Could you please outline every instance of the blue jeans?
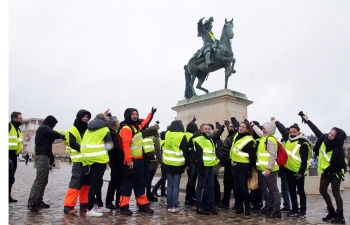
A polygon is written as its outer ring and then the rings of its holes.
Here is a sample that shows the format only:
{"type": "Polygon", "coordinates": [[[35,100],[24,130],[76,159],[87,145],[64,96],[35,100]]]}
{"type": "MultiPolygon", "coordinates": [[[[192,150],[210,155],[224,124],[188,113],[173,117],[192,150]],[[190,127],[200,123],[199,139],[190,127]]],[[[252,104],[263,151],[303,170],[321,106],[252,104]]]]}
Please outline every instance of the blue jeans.
{"type": "Polygon", "coordinates": [[[92,176],[91,183],[88,195],[88,210],[90,210],[94,207],[95,195],[96,197],[98,206],[101,207],[103,206],[102,197],[102,193],[103,179],[104,173],[106,169],[106,164],[103,164],[95,163],[89,166],[92,172],[92,176]]]}
{"type": "Polygon", "coordinates": [[[167,172],[167,207],[168,209],[174,207],[176,208],[177,206],[179,194],[179,189],[181,176],[182,174],[167,172]]]}
{"type": "Polygon", "coordinates": [[[280,171],[281,185],[281,189],[283,201],[283,204],[284,208],[291,209],[290,194],[290,192],[287,180],[285,168],[280,171]]]}
{"type": "Polygon", "coordinates": [[[214,182],[214,171],[213,167],[206,167],[204,170],[204,174],[202,174],[198,173],[198,179],[196,191],[196,201],[198,204],[202,204],[202,196],[204,188],[206,188],[206,190],[209,204],[210,203],[215,203],[214,182]]]}

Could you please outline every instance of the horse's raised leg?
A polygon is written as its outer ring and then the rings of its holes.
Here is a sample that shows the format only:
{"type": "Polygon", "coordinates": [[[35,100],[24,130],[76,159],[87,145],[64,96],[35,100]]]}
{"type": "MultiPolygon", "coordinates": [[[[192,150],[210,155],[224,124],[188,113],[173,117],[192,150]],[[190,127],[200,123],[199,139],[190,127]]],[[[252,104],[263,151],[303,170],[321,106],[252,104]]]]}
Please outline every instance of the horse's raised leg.
{"type": "Polygon", "coordinates": [[[197,83],[196,88],[201,90],[207,93],[208,93],[210,92],[206,89],[202,87],[202,85],[204,81],[206,76],[200,76],[202,77],[198,78],[198,82],[197,83]]]}

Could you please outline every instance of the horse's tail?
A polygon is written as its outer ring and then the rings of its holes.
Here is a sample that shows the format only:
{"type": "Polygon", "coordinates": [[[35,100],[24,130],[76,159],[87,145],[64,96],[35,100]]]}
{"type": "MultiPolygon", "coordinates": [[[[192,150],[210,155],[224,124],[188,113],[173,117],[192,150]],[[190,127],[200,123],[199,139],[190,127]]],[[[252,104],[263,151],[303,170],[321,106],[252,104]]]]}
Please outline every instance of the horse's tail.
{"type": "Polygon", "coordinates": [[[184,97],[187,99],[191,98],[192,96],[193,98],[193,93],[191,85],[191,75],[188,70],[188,66],[186,65],[184,66],[185,76],[185,80],[186,84],[185,89],[185,93],[184,97]]]}

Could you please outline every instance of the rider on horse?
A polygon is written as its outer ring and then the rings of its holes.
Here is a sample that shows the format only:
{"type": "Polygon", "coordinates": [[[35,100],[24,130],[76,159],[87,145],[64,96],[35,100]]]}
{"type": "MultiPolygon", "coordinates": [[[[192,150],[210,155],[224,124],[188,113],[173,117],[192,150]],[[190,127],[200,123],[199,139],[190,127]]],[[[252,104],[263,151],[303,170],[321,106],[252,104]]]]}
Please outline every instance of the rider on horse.
{"type": "Polygon", "coordinates": [[[202,19],[201,18],[197,24],[198,36],[198,37],[202,37],[204,43],[202,48],[194,55],[195,59],[199,59],[200,57],[204,55],[205,57],[206,66],[208,67],[214,64],[214,62],[212,58],[213,53],[217,47],[217,41],[214,36],[212,32],[212,27],[213,17],[211,17],[203,24],[202,20],[203,22],[204,16],[202,19]]]}

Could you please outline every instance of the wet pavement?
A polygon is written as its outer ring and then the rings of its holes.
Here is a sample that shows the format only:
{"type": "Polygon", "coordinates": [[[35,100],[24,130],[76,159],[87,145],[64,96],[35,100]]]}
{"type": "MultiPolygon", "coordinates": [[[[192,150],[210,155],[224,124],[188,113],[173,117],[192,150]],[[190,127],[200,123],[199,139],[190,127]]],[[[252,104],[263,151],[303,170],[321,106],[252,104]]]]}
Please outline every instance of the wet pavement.
{"type": "MultiPolygon", "coordinates": [[[[87,217],[85,212],[79,212],[74,215],[68,215],[63,213],[63,203],[65,194],[67,190],[71,175],[71,166],[66,163],[61,163],[60,168],[51,170],[49,177],[49,182],[45,190],[44,201],[52,206],[48,209],[42,209],[37,213],[29,211],[26,206],[31,186],[35,177],[36,170],[31,162],[27,165],[23,162],[19,162],[16,174],[16,180],[12,192],[12,197],[20,201],[17,203],[9,203],[9,216],[8,221],[10,225],[31,224],[38,224],[42,225],[51,224],[103,224],[107,225],[116,224],[153,224],[151,225],[161,224],[243,224],[328,224],[321,220],[326,214],[326,205],[320,195],[307,195],[307,217],[302,219],[287,217],[284,212],[282,219],[268,219],[258,212],[254,212],[249,216],[241,215],[236,215],[234,210],[230,209],[218,209],[219,215],[197,215],[195,206],[184,206],[185,193],[183,191],[186,184],[187,175],[183,173],[180,186],[181,190],[179,198],[180,206],[179,205],[180,212],[176,213],[168,212],[166,206],[166,198],[158,198],[159,202],[151,202],[151,208],[156,212],[152,215],[137,212],[136,203],[132,196],[129,208],[135,213],[131,216],[125,216],[114,210],[108,213],[104,213],[103,217],[87,217]]],[[[350,189],[348,188],[341,192],[344,203],[344,212],[346,221],[350,224],[350,189]]],[[[102,190],[103,201],[104,200],[108,184],[105,181],[102,190]]],[[[105,180],[109,180],[110,171],[106,170],[104,177],[105,180]]],[[[159,173],[157,172],[154,182],[159,179],[159,173]]],[[[232,208],[233,199],[230,204],[232,208]]]]}

